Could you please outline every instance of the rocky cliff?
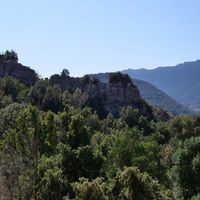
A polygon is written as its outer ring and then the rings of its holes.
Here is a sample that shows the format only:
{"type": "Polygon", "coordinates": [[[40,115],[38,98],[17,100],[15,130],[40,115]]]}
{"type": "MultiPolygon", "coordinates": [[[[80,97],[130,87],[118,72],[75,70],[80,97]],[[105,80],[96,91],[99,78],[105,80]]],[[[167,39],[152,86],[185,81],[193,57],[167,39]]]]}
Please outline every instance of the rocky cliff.
{"type": "Polygon", "coordinates": [[[98,79],[87,76],[80,78],[73,78],[68,76],[62,75],[54,75],[50,78],[49,82],[52,84],[56,84],[60,86],[64,90],[74,91],[76,88],[80,88],[84,92],[88,94],[89,98],[89,105],[96,108],[103,116],[110,112],[116,117],[118,117],[122,107],[131,106],[139,110],[143,114],[149,117],[153,116],[151,108],[140,96],[139,90],[137,88],[132,82],[129,77],[120,73],[112,73],[107,84],[98,80],[98,79]]]}
{"type": "Polygon", "coordinates": [[[28,67],[24,66],[23,65],[12,60],[5,60],[3,55],[0,55],[0,77],[10,76],[15,78],[21,81],[27,85],[33,85],[36,81],[38,78],[36,72],[28,67]]]}

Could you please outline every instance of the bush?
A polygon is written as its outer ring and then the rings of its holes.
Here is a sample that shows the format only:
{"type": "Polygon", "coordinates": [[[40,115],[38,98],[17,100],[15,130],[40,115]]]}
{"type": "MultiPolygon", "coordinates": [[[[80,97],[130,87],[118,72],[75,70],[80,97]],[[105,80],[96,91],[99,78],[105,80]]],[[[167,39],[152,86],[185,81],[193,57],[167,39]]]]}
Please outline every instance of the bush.
{"type": "Polygon", "coordinates": [[[125,85],[130,84],[132,85],[133,84],[131,79],[130,78],[127,74],[123,74],[119,72],[115,72],[117,73],[110,73],[109,76],[109,83],[121,83],[125,85]]]}
{"type": "Polygon", "coordinates": [[[4,54],[3,52],[4,59],[7,61],[13,61],[17,63],[18,63],[18,57],[17,53],[13,50],[9,51],[7,50],[4,54]]]}
{"type": "Polygon", "coordinates": [[[200,171],[200,137],[191,137],[190,139],[186,139],[185,141],[181,143],[179,147],[175,153],[173,157],[173,165],[171,172],[172,174],[171,179],[174,186],[174,193],[177,198],[191,199],[191,197],[200,193],[200,181],[199,177],[200,171]]]}

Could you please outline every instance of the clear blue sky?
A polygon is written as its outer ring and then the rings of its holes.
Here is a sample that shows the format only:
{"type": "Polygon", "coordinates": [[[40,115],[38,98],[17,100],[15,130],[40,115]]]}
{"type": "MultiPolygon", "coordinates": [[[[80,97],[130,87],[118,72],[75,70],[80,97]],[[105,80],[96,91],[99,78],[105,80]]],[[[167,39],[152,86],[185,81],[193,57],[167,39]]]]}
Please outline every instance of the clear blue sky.
{"type": "Polygon", "coordinates": [[[2,0],[0,3],[0,52],[9,49],[14,49],[19,55],[20,62],[33,68],[43,77],[56,73],[60,73],[63,68],[68,68],[72,76],[80,76],[88,73],[92,73],[110,71],[118,71],[127,68],[139,68],[143,67],[150,68],[160,66],[174,65],[182,62],[195,60],[200,58],[200,0],[17,0],[2,0]]]}

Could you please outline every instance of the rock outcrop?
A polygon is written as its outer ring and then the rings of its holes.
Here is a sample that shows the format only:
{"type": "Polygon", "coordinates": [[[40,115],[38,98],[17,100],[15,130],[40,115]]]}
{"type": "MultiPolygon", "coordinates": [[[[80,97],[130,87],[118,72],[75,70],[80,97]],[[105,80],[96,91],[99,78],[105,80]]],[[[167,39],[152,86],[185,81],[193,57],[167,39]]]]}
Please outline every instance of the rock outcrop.
{"type": "MultiPolygon", "coordinates": [[[[111,80],[107,83],[102,82],[95,78],[90,77],[86,76],[82,78],[73,78],[68,76],[62,75],[53,75],[49,81],[51,84],[55,84],[59,85],[62,90],[75,91],[76,88],[80,88],[83,92],[87,93],[89,97],[89,102],[88,100],[90,106],[95,108],[101,115],[105,115],[110,112],[116,117],[118,117],[122,108],[127,106],[131,106],[139,110],[143,114],[149,117],[153,116],[152,115],[152,109],[140,96],[139,90],[137,88],[128,77],[128,83],[126,80],[111,80]]],[[[122,79],[125,75],[120,74],[122,79]]]]}
{"type": "Polygon", "coordinates": [[[37,81],[38,77],[35,71],[31,69],[28,67],[24,66],[21,64],[11,60],[5,60],[3,55],[0,55],[0,77],[10,76],[15,78],[21,81],[25,84],[28,85],[32,85],[37,81]]]}

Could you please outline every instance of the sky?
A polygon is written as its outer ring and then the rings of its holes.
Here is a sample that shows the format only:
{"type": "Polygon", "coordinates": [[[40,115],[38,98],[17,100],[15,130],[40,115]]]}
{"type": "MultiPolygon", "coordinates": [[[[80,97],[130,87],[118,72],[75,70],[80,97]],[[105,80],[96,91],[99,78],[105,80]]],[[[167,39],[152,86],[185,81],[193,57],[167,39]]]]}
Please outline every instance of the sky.
{"type": "Polygon", "coordinates": [[[160,66],[170,66],[187,61],[192,61],[200,59],[200,0],[16,0],[0,0],[0,52],[13,49],[18,53],[20,63],[33,68],[42,77],[48,77],[53,74],[59,73],[65,68],[69,70],[71,76],[81,76],[90,73],[118,71],[129,68],[152,68],[160,66]]]}

